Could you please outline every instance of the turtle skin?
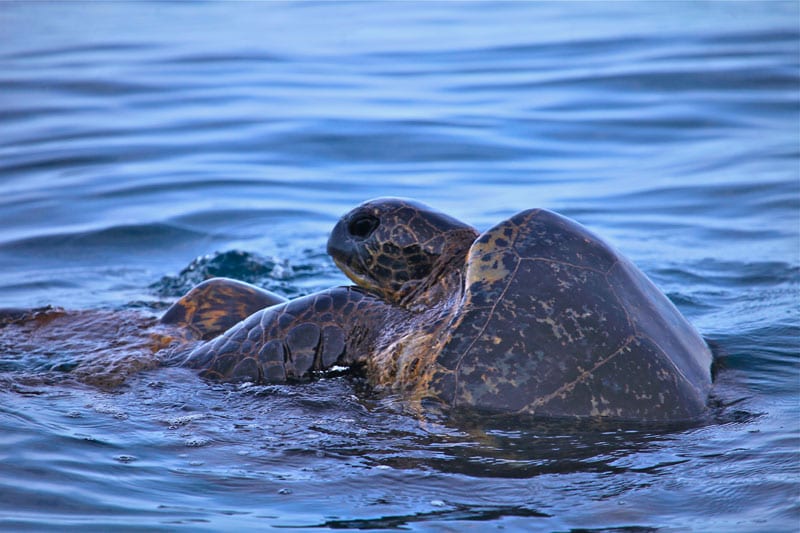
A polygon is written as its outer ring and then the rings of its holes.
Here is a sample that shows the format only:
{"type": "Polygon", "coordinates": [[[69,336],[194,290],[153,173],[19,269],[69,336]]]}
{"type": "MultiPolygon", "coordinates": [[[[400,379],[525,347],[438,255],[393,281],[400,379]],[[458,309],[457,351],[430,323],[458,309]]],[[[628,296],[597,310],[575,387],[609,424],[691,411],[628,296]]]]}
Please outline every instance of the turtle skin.
{"type": "Polygon", "coordinates": [[[394,320],[403,320],[405,311],[386,304],[383,300],[356,287],[336,287],[258,311],[213,340],[193,349],[180,364],[200,370],[201,377],[227,381],[247,381],[257,383],[277,383],[308,380],[314,372],[327,370],[336,365],[353,365],[364,352],[363,346],[375,346],[377,336],[386,332],[379,326],[394,320]]]}
{"type": "Polygon", "coordinates": [[[547,210],[537,209],[521,212],[479,236],[467,258],[466,288],[462,304],[449,328],[449,337],[437,359],[437,370],[431,383],[431,394],[450,406],[558,417],[605,417],[636,420],[686,420],[703,416],[711,383],[711,353],[703,339],[672,304],[641,271],[600,238],[573,221],[547,210]]]}

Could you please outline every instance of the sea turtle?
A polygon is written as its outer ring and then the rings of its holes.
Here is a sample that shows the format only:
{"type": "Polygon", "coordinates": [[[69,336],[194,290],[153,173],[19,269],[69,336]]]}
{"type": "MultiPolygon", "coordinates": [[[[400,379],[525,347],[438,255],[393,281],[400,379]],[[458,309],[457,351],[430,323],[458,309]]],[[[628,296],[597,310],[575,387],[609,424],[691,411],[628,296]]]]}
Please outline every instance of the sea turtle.
{"type": "Polygon", "coordinates": [[[186,351],[176,351],[172,361],[197,369],[207,378],[272,383],[306,378],[313,372],[337,365],[362,366],[371,384],[400,392],[411,401],[432,400],[446,407],[550,417],[607,418],[641,421],[695,420],[704,414],[711,385],[711,352],[699,334],[642,272],[609,245],[576,222],[545,209],[530,209],[515,215],[479,235],[473,227],[411,200],[384,198],[365,202],[340,218],[328,240],[328,251],[337,265],[356,285],[333,288],[260,310],[216,338],[186,351]]]}
{"type": "Polygon", "coordinates": [[[159,319],[138,309],[112,310],[67,310],[51,307],[35,309],[0,309],[0,353],[5,361],[16,361],[3,369],[15,368],[24,372],[28,363],[32,365],[25,374],[27,380],[48,379],[40,375],[42,370],[54,370],[64,377],[106,388],[118,387],[130,375],[160,366],[162,359],[159,352],[179,346],[190,346],[223,333],[238,322],[262,308],[285,302],[285,298],[252,285],[226,278],[214,278],[199,284],[171,306],[159,319]]]}

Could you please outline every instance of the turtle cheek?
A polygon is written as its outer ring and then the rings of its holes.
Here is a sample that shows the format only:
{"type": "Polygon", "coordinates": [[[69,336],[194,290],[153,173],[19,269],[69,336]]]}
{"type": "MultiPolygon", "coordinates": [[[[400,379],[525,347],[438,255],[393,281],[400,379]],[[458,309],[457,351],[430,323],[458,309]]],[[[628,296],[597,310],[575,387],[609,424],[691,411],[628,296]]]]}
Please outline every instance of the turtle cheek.
{"type": "Polygon", "coordinates": [[[352,255],[345,258],[343,271],[354,281],[360,286],[369,289],[380,289],[382,286],[382,280],[376,277],[376,273],[373,255],[363,247],[357,247],[352,255]]]}
{"type": "Polygon", "coordinates": [[[409,273],[405,270],[401,270],[396,272],[394,277],[397,284],[401,287],[410,280],[409,273]]]}
{"type": "Polygon", "coordinates": [[[432,271],[438,256],[428,253],[417,246],[406,248],[406,265],[410,279],[422,279],[428,277],[432,271]]]}
{"type": "Polygon", "coordinates": [[[373,270],[372,276],[377,282],[378,287],[391,290],[395,288],[395,284],[392,271],[382,266],[377,265],[373,270]]]}

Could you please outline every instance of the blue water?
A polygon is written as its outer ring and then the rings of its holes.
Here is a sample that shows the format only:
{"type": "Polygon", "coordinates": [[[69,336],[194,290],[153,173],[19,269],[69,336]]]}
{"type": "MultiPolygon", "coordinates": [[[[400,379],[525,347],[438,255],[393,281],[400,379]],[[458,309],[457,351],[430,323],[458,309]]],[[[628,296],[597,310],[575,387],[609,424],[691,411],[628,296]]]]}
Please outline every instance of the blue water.
{"type": "Polygon", "coordinates": [[[0,307],[56,307],[156,314],[194,283],[214,273],[239,277],[292,297],[347,281],[325,255],[326,235],[340,215],[365,199],[388,194],[414,197],[484,229],[522,209],[538,206],[558,210],[603,235],[650,275],[723,356],[713,400],[722,407],[715,423],[696,428],[604,431],[427,417],[410,414],[396,398],[379,396],[347,376],[296,386],[238,387],[205,383],[188,370],[171,368],[136,373],[112,391],[90,385],[46,363],[65,354],[43,353],[35,343],[0,345],[0,529],[227,530],[285,528],[465,531],[797,531],[800,527],[800,12],[797,2],[629,3],[231,3],[13,2],[0,5],[0,307]]]}

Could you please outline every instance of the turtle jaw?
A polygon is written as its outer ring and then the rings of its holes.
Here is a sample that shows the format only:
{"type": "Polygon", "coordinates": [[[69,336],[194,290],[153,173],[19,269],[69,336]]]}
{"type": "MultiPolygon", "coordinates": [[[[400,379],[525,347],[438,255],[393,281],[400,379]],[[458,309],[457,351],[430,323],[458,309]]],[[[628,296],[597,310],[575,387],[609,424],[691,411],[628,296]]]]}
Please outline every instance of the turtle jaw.
{"type": "Polygon", "coordinates": [[[358,286],[370,291],[381,293],[373,279],[362,272],[366,271],[363,266],[359,265],[358,246],[347,234],[345,223],[341,221],[334,227],[327,244],[327,252],[331,257],[336,265],[346,276],[358,286]]]}
{"type": "Polygon", "coordinates": [[[332,255],[332,258],[337,267],[353,282],[360,287],[373,292],[380,292],[375,286],[375,284],[373,280],[367,276],[360,274],[354,270],[344,261],[332,255]]]}

